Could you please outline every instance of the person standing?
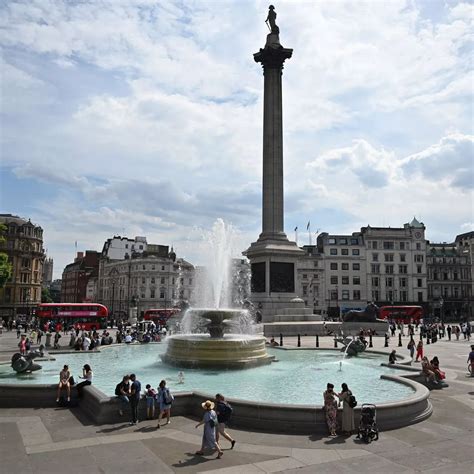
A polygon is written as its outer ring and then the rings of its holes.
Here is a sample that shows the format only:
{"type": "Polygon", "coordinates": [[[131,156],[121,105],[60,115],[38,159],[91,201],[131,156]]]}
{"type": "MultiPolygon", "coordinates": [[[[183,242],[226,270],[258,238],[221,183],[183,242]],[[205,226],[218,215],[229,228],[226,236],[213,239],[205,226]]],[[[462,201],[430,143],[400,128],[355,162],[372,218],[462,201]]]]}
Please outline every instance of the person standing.
{"type": "Polygon", "coordinates": [[[343,402],[342,425],[342,433],[345,434],[351,435],[355,429],[354,416],[354,407],[350,403],[355,399],[352,397],[352,393],[349,389],[346,383],[342,383],[342,391],[337,395],[339,400],[343,402]]]}
{"type": "Polygon", "coordinates": [[[160,406],[160,413],[158,418],[158,422],[157,429],[161,428],[160,427],[160,421],[166,414],[167,418],[167,424],[170,424],[170,416],[171,406],[174,398],[166,386],[166,381],[162,380],[159,385],[158,390],[158,399],[160,406]]]}
{"type": "Polygon", "coordinates": [[[451,325],[448,325],[446,329],[447,334],[448,336],[448,340],[451,341],[451,334],[452,330],[451,325]]]}
{"type": "Polygon", "coordinates": [[[411,359],[412,359],[413,362],[413,358],[414,360],[415,346],[416,346],[415,342],[413,338],[412,337],[408,343],[407,348],[409,350],[411,359]]]}
{"type": "Polygon", "coordinates": [[[129,398],[130,396],[130,375],[125,375],[120,383],[116,386],[115,393],[119,400],[121,404],[121,408],[119,410],[119,416],[123,416],[125,409],[129,406],[130,402],[129,398]]]}
{"type": "Polygon", "coordinates": [[[420,340],[417,345],[416,352],[416,357],[415,361],[417,362],[421,359],[423,358],[423,342],[420,338],[420,340]]]}
{"type": "Polygon", "coordinates": [[[218,443],[216,439],[217,416],[214,410],[215,405],[214,402],[208,400],[200,405],[205,411],[202,420],[194,427],[197,428],[202,425],[204,426],[201,449],[194,454],[199,455],[203,455],[206,448],[212,449],[213,451],[218,450],[217,460],[221,458],[223,454],[223,452],[218,443]]]}
{"type": "Polygon", "coordinates": [[[21,335],[21,338],[19,343],[18,346],[20,350],[20,354],[22,355],[26,355],[27,349],[26,337],[25,335],[21,335]]]}
{"type": "Polygon", "coordinates": [[[327,386],[327,390],[323,393],[324,403],[324,407],[326,418],[326,420],[330,436],[333,437],[338,436],[336,435],[337,423],[337,410],[338,404],[334,390],[334,385],[328,382],[327,386]]]}
{"type": "Polygon", "coordinates": [[[84,387],[92,384],[93,374],[92,370],[89,364],[85,364],[83,367],[83,375],[78,377],[85,380],[77,385],[78,397],[81,398],[83,397],[83,391],[84,387]]]}
{"type": "Polygon", "coordinates": [[[156,390],[152,388],[150,384],[147,384],[145,393],[147,409],[147,419],[151,420],[154,419],[155,413],[155,402],[157,394],[156,390]]]}
{"type": "Polygon", "coordinates": [[[219,436],[220,434],[231,443],[231,450],[235,445],[236,441],[230,436],[226,430],[226,425],[230,419],[232,414],[233,410],[229,403],[225,401],[223,394],[218,393],[215,397],[215,405],[217,417],[217,422],[216,441],[219,442],[219,436]]]}
{"type": "Polygon", "coordinates": [[[130,397],[129,397],[131,409],[131,420],[130,425],[136,425],[138,422],[138,410],[141,393],[141,382],[137,379],[135,374],[131,374],[130,377],[131,384],[130,391],[130,397]]]}

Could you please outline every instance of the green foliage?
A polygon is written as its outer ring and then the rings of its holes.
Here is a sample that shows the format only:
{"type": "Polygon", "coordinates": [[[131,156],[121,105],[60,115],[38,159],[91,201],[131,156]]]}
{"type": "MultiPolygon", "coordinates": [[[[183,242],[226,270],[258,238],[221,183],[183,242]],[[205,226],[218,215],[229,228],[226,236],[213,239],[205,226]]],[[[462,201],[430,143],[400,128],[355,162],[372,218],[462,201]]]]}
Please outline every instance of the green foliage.
{"type": "MultiPolygon", "coordinates": [[[[3,288],[11,276],[12,274],[12,264],[8,260],[8,256],[6,253],[0,252],[0,288],[3,288]]],[[[3,244],[6,240],[4,236],[7,230],[7,228],[4,224],[0,224],[0,244],[3,244]]]]}
{"type": "Polygon", "coordinates": [[[44,303],[52,303],[53,301],[53,299],[48,288],[43,288],[42,291],[41,298],[41,302],[44,303]]]}

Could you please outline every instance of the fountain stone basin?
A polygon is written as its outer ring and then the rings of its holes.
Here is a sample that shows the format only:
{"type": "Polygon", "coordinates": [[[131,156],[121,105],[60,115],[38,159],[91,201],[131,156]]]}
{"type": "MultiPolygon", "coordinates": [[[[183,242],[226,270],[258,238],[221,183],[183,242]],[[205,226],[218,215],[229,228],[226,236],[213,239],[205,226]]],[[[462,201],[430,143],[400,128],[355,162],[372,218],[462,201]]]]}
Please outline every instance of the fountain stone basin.
{"type": "Polygon", "coordinates": [[[266,339],[262,336],[239,334],[225,334],[225,329],[231,327],[236,324],[237,317],[242,314],[242,310],[222,309],[192,309],[192,313],[205,321],[204,325],[210,334],[173,335],[167,338],[167,351],[161,357],[164,362],[171,365],[187,368],[202,368],[233,369],[246,368],[269,364],[274,360],[274,356],[268,355],[266,349],[266,339]]]}

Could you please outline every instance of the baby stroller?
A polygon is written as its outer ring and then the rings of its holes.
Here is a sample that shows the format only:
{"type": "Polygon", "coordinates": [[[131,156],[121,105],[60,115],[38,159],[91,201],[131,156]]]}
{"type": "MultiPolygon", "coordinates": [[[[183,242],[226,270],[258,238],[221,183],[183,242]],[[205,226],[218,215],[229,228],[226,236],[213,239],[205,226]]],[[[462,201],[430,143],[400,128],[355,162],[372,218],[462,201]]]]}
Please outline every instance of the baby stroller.
{"type": "Polygon", "coordinates": [[[362,404],[361,409],[361,414],[358,432],[357,437],[358,439],[362,438],[367,444],[374,440],[378,440],[379,436],[376,421],[376,406],[372,404],[362,404]]]}

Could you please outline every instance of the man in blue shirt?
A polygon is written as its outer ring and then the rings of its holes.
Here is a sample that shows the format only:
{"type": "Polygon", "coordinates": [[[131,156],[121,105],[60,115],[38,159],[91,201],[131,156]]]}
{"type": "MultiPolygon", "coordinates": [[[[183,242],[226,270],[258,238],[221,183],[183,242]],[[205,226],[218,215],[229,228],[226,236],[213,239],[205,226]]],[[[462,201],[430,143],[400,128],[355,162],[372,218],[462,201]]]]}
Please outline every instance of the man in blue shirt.
{"type": "Polygon", "coordinates": [[[129,396],[131,411],[132,421],[131,419],[130,425],[136,425],[138,422],[138,409],[141,393],[141,385],[140,381],[136,379],[136,375],[131,373],[130,377],[131,385],[130,396],[129,396]]]}

